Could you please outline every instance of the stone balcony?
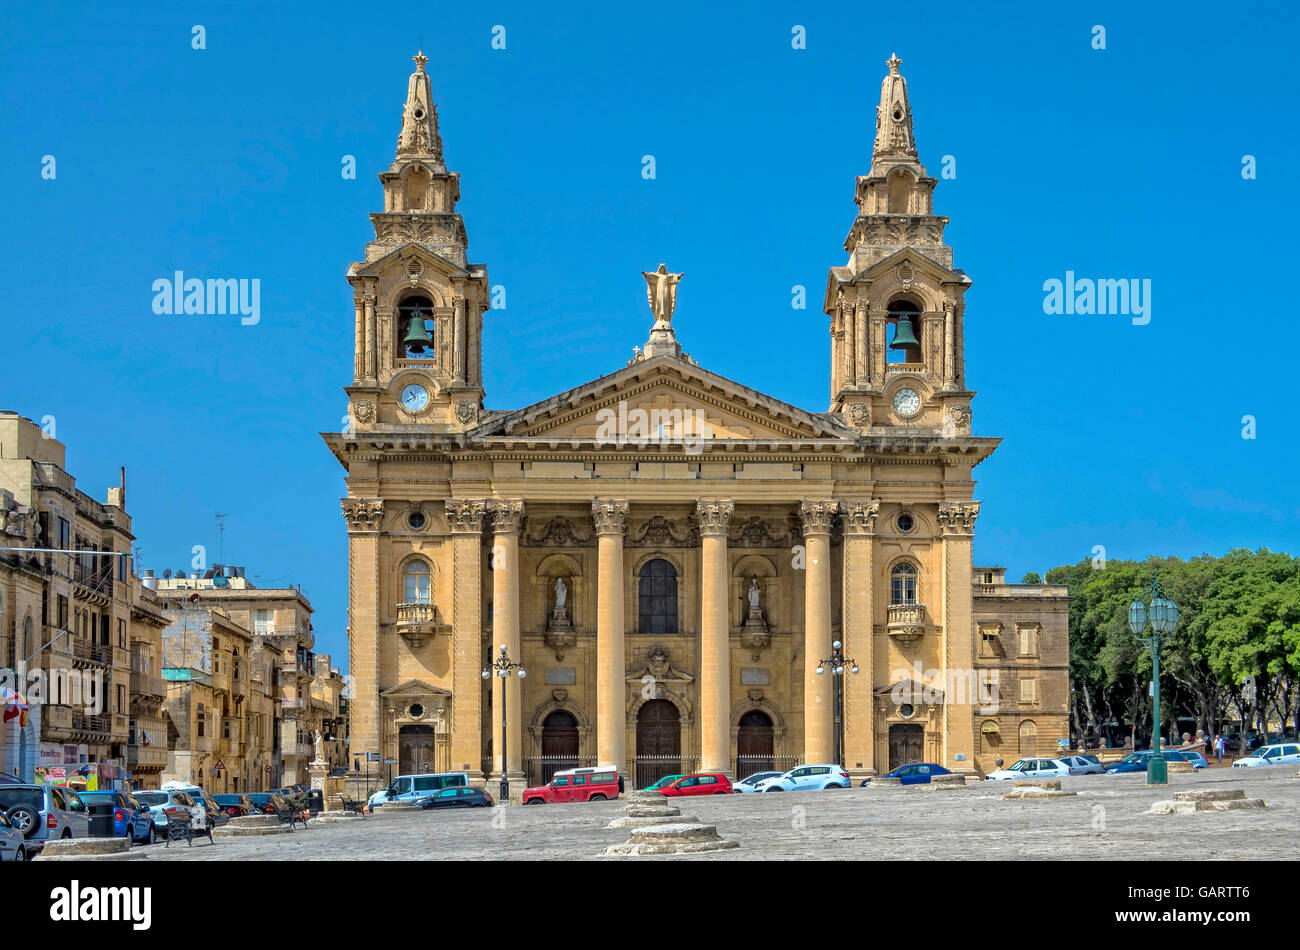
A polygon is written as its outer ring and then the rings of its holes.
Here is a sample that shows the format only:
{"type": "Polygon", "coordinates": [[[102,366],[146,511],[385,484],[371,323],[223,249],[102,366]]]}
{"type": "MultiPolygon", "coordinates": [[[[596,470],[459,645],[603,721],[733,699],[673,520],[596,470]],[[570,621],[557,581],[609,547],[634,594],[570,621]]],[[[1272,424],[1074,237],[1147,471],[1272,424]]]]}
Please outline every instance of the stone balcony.
{"type": "Polygon", "coordinates": [[[165,746],[152,746],[128,745],[127,750],[127,764],[133,771],[142,772],[160,771],[166,767],[168,752],[165,746]]]}
{"type": "Polygon", "coordinates": [[[166,683],[162,677],[133,669],[130,676],[130,690],[133,695],[160,697],[166,698],[167,694],[166,683]]]}
{"type": "Polygon", "coordinates": [[[924,604],[894,604],[887,607],[887,631],[890,636],[903,643],[911,643],[924,634],[926,629],[926,614],[924,604]]]}
{"type": "Polygon", "coordinates": [[[440,622],[436,605],[429,603],[398,603],[396,607],[397,622],[393,628],[413,647],[422,646],[428,638],[440,633],[451,633],[451,626],[440,622]]]}

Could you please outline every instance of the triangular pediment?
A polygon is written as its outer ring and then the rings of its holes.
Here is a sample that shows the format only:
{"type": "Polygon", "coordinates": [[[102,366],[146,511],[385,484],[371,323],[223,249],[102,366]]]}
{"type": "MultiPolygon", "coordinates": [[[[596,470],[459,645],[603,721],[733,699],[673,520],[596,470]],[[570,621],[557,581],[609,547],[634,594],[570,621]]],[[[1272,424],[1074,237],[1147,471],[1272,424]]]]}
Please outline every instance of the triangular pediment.
{"type": "Polygon", "coordinates": [[[857,432],[830,414],[810,413],[680,359],[664,356],[632,363],[628,367],[525,408],[494,417],[470,434],[475,438],[499,436],[561,440],[606,441],[612,430],[631,442],[641,438],[651,441],[673,435],[673,426],[685,426],[687,435],[708,440],[856,439],[857,432]]]}
{"type": "Polygon", "coordinates": [[[949,268],[935,261],[917,248],[907,247],[887,256],[856,272],[850,266],[839,266],[831,268],[828,280],[825,302],[828,309],[832,305],[841,286],[862,283],[870,283],[878,279],[895,280],[899,265],[906,263],[917,273],[916,282],[937,285],[949,282],[971,284],[970,278],[962,270],[949,268]]]}
{"type": "Polygon", "coordinates": [[[433,696],[448,696],[452,695],[451,691],[441,687],[435,686],[417,679],[411,679],[382,691],[380,696],[386,699],[409,698],[419,698],[433,696]]]}
{"type": "Polygon", "coordinates": [[[348,272],[348,278],[376,278],[381,277],[393,271],[406,269],[412,261],[418,262],[422,269],[434,271],[450,278],[464,278],[470,276],[470,272],[456,264],[443,258],[424,247],[416,244],[406,244],[389,253],[372,261],[352,264],[348,272]]]}

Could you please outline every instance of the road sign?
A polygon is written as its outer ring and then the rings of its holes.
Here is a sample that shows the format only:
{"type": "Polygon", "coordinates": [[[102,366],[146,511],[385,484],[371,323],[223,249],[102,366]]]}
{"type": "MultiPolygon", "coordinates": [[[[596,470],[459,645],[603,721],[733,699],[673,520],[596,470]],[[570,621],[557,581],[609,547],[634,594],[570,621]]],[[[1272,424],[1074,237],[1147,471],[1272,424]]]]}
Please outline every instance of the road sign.
{"type": "Polygon", "coordinates": [[[216,764],[215,763],[214,769],[220,771],[224,771],[225,769],[224,763],[220,758],[216,764]]]}
{"type": "Polygon", "coordinates": [[[387,759],[383,760],[383,764],[390,765],[397,764],[397,759],[387,759]]]}

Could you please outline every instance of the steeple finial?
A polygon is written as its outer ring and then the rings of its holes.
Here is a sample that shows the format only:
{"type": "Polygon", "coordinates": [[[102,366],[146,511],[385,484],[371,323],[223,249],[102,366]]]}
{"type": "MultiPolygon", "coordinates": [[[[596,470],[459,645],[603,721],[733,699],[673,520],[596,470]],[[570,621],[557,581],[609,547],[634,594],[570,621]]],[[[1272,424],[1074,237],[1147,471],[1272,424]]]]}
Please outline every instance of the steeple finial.
{"type": "Polygon", "coordinates": [[[902,62],[894,52],[887,62],[889,72],[882,84],[880,104],[877,110],[876,136],[872,156],[894,156],[916,158],[917,154],[906,82],[899,71],[902,62]]]}
{"type": "Polygon", "coordinates": [[[430,80],[424,69],[429,59],[420,50],[414,58],[416,70],[410,77],[408,84],[408,93],[403,112],[403,121],[397,149],[397,158],[426,157],[439,164],[443,162],[441,138],[438,131],[436,107],[433,103],[430,80]]]}

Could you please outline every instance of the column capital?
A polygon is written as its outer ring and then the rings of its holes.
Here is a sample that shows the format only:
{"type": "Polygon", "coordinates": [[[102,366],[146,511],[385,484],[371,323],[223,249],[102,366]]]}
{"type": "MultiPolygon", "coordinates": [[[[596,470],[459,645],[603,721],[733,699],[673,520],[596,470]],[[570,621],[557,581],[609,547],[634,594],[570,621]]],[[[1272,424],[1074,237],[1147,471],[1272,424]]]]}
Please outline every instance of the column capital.
{"type": "Polygon", "coordinates": [[[481,532],[483,517],[486,511],[486,502],[481,499],[462,499],[450,498],[445,500],[445,507],[450,529],[453,534],[463,534],[468,533],[477,534],[481,532]]]}
{"type": "Polygon", "coordinates": [[[595,497],[592,502],[592,516],[597,535],[623,535],[625,531],[627,514],[629,509],[629,501],[625,499],[616,499],[595,497]]]}
{"type": "Polygon", "coordinates": [[[979,514],[981,502],[975,501],[967,502],[939,502],[937,519],[943,534],[973,534],[975,521],[979,514]]]}
{"type": "Polygon", "coordinates": [[[493,530],[495,534],[518,534],[525,512],[525,505],[522,498],[498,498],[487,501],[487,508],[493,513],[493,530]]]}
{"type": "Polygon", "coordinates": [[[730,499],[699,499],[697,503],[697,520],[701,536],[727,535],[730,519],[734,511],[734,502],[730,499]]]}
{"type": "Polygon", "coordinates": [[[835,515],[840,511],[840,503],[834,499],[805,499],[801,501],[800,512],[802,518],[804,534],[830,534],[833,526],[835,515]]]}
{"type": "Polygon", "coordinates": [[[874,525],[878,516],[881,503],[879,499],[873,499],[869,501],[846,501],[843,506],[844,522],[844,530],[846,535],[864,535],[868,536],[874,534],[874,525]]]}
{"type": "Polygon", "coordinates": [[[341,502],[342,512],[346,520],[349,532],[375,532],[381,528],[384,505],[383,499],[342,498],[341,502]]]}

